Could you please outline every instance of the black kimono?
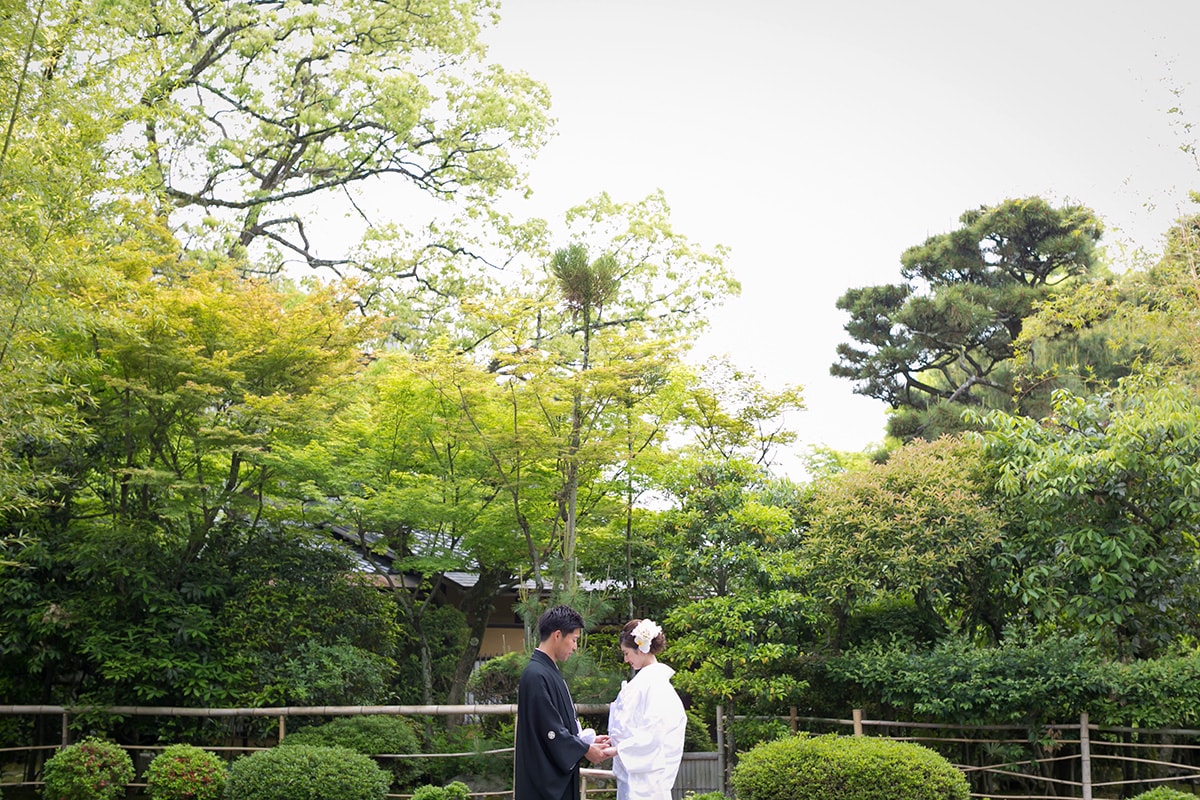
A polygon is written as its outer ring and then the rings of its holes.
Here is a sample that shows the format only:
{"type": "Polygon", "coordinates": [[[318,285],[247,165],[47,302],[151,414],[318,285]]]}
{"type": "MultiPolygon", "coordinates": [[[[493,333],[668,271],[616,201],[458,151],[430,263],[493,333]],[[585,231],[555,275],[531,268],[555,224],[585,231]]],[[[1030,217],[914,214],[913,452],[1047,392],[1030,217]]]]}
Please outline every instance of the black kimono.
{"type": "Polygon", "coordinates": [[[579,765],[590,746],[579,737],[579,727],[574,705],[565,681],[558,667],[551,658],[540,650],[535,650],[529,663],[524,670],[519,683],[515,740],[514,779],[514,800],[577,800],[579,795],[579,765]]]}

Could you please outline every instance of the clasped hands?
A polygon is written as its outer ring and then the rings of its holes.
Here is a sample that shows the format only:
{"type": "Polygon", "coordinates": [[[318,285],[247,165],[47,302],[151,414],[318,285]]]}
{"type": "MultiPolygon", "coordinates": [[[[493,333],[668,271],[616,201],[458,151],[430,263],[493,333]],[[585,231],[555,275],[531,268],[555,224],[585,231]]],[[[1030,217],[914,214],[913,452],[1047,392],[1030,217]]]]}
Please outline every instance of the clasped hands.
{"type": "Polygon", "coordinates": [[[617,753],[617,748],[611,744],[610,737],[606,735],[601,735],[596,737],[595,741],[590,746],[585,756],[589,762],[594,764],[599,763],[613,757],[617,753]]]}

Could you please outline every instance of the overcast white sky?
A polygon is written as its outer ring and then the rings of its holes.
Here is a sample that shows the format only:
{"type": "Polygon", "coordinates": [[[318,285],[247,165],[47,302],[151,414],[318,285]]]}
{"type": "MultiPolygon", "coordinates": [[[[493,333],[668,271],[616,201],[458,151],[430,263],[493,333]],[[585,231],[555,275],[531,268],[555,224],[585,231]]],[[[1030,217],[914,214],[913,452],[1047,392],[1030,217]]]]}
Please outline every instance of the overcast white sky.
{"type": "MultiPolygon", "coordinates": [[[[1110,254],[1119,240],[1153,250],[1161,233],[1186,206],[1187,189],[1200,189],[1200,170],[1178,147],[1191,136],[1177,122],[1200,123],[1199,2],[1036,2],[760,0],[502,0],[500,25],[486,35],[492,58],[510,69],[526,71],[550,87],[558,134],[532,168],[533,214],[557,220],[564,209],[602,191],[629,202],[662,188],[678,229],[701,244],[731,247],[730,266],[743,285],[743,294],[716,315],[698,353],[727,353],[770,385],[803,384],[808,409],[792,421],[804,443],[857,451],[883,437],[883,404],[852,393],[850,382],[828,376],[837,343],[846,339],[836,300],[849,287],[897,281],[901,251],[956,226],[959,214],[969,208],[1031,194],[1089,205],[1106,221],[1110,254]],[[1166,112],[1178,103],[1184,116],[1166,112]]],[[[776,465],[790,475],[800,472],[794,455],[776,465]]]]}

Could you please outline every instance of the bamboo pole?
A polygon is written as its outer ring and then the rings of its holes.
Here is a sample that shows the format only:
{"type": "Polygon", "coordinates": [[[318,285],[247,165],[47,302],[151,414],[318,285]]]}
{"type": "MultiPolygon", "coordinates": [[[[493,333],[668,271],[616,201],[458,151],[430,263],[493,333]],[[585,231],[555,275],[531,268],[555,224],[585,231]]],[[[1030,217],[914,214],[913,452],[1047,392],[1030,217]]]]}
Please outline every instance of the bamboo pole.
{"type": "Polygon", "coordinates": [[[725,725],[723,704],[716,707],[716,729],[718,760],[718,770],[721,777],[722,793],[728,797],[731,793],[726,769],[727,765],[724,730],[725,725]]]}
{"type": "Polygon", "coordinates": [[[1081,772],[1082,794],[1083,800],[1092,800],[1091,754],[1090,747],[1089,714],[1083,711],[1080,716],[1080,738],[1081,772]]]}

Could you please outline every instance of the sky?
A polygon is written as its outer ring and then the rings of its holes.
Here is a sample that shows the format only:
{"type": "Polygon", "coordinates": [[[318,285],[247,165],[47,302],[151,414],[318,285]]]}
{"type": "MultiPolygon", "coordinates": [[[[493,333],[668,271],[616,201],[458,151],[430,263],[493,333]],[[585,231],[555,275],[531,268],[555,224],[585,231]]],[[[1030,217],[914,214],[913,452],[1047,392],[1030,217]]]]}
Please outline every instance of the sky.
{"type": "Polygon", "coordinates": [[[485,34],[490,59],[543,81],[551,92],[557,134],[531,167],[534,212],[549,219],[603,190],[624,202],[663,190],[676,228],[701,245],[725,244],[731,251],[727,264],[742,284],[741,295],[716,312],[694,355],[728,354],[737,365],[754,370],[766,386],[803,385],[806,409],[788,420],[800,441],[775,464],[782,473],[798,477],[809,445],[859,451],[884,439],[885,405],[854,393],[852,382],[828,375],[847,320],[835,303],[848,288],[900,281],[899,256],[908,247],[955,228],[964,210],[1036,194],[1057,204],[1080,203],[1093,209],[1105,223],[1107,252],[1118,270],[1134,262],[1136,250],[1153,253],[1169,223],[1188,209],[1187,190],[1200,188],[1200,167],[1179,147],[1195,138],[1187,123],[1200,124],[1199,2],[1102,3],[1054,0],[994,2],[750,0],[501,0],[499,24],[485,34]]]}

